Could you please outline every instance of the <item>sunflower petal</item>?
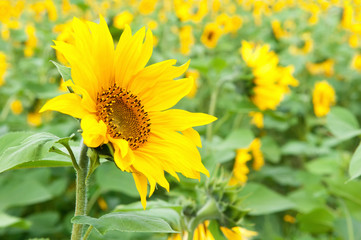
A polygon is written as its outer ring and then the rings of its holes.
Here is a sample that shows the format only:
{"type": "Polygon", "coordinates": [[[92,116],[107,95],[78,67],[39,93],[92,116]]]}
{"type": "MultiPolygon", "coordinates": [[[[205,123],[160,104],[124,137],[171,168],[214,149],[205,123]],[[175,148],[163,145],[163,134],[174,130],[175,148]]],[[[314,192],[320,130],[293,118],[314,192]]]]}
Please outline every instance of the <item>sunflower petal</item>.
{"type": "Polygon", "coordinates": [[[133,172],[133,175],[132,173],[136,186],[136,187],[139,193],[141,198],[141,202],[144,209],[146,208],[146,204],[147,186],[147,179],[142,173],[138,172],[133,172]]]}
{"type": "Polygon", "coordinates": [[[133,36],[129,36],[130,31],[127,26],[118,44],[115,53],[115,69],[116,67],[115,75],[115,79],[118,84],[123,87],[127,87],[130,79],[140,71],[148,61],[150,57],[152,49],[150,49],[149,42],[151,40],[146,40],[144,44],[143,43],[145,35],[145,27],[136,32],[133,36]],[[124,33],[125,37],[123,38],[124,33]]]}
{"type": "Polygon", "coordinates": [[[129,169],[132,163],[134,162],[135,158],[133,151],[128,147],[127,151],[126,149],[125,151],[125,146],[123,142],[122,147],[124,149],[120,149],[119,145],[117,144],[113,144],[113,145],[115,149],[114,156],[114,160],[117,166],[123,171],[129,171],[129,169]],[[125,156],[124,154],[124,157],[121,156],[125,153],[123,152],[127,152],[125,156]]]}
{"type": "Polygon", "coordinates": [[[120,155],[122,159],[123,158],[127,155],[129,147],[128,142],[125,140],[120,138],[118,139],[111,138],[110,140],[113,144],[114,148],[115,146],[116,151],[118,150],[120,151],[120,155]]]}
{"type": "Polygon", "coordinates": [[[91,113],[95,113],[96,111],[96,105],[94,101],[86,90],[79,86],[74,84],[71,80],[69,80],[65,82],[65,86],[67,87],[71,87],[72,90],[77,94],[82,96],[82,98],[81,103],[84,108],[91,113]]]}
{"type": "Polygon", "coordinates": [[[195,145],[191,140],[179,133],[175,132],[166,131],[159,129],[153,129],[150,141],[154,144],[148,144],[144,145],[140,151],[147,153],[152,156],[156,157],[164,170],[168,172],[172,172],[173,171],[182,173],[185,176],[189,178],[200,179],[200,172],[205,174],[205,175],[209,176],[209,172],[204,166],[201,161],[200,155],[195,145]]]}
{"type": "Polygon", "coordinates": [[[148,91],[148,93],[143,95],[143,99],[142,100],[148,112],[149,111],[159,111],[171,108],[181,99],[189,93],[193,86],[193,79],[185,78],[181,79],[167,82],[162,82],[157,84],[153,91],[148,91]]]}
{"type": "Polygon", "coordinates": [[[103,121],[101,120],[98,122],[95,115],[91,114],[87,114],[81,121],[81,127],[83,131],[82,135],[84,140],[85,145],[86,145],[93,148],[100,146],[102,144],[107,142],[106,135],[107,131],[107,127],[103,121]]]}
{"type": "Polygon", "coordinates": [[[198,147],[202,148],[202,145],[199,133],[195,130],[193,128],[189,128],[187,129],[183,131],[182,130],[182,134],[188,138],[198,147]]]}
{"type": "Polygon", "coordinates": [[[207,114],[201,113],[192,113],[184,110],[176,109],[172,109],[166,111],[160,112],[156,112],[150,113],[150,117],[152,120],[152,125],[158,125],[171,130],[178,131],[183,131],[192,127],[206,125],[218,119],[213,116],[207,114]]]}
{"type": "Polygon", "coordinates": [[[54,41],[55,45],[53,48],[62,53],[71,66],[71,75],[75,85],[78,85],[85,89],[94,100],[96,99],[96,94],[98,87],[98,81],[95,74],[94,69],[91,62],[91,58],[83,55],[80,50],[73,45],[63,42],[58,41],[54,41]]]}
{"type": "Polygon", "coordinates": [[[82,98],[78,95],[73,93],[68,93],[66,94],[60,95],[50,100],[41,108],[39,112],[43,112],[49,110],[56,111],[72,116],[76,118],[82,118],[89,113],[83,106],[81,103],[82,98]]]}
{"type": "Polygon", "coordinates": [[[169,60],[168,60],[153,64],[143,69],[137,73],[129,84],[128,86],[131,91],[138,95],[142,95],[153,88],[159,81],[170,80],[173,78],[165,79],[165,75],[168,74],[169,69],[176,63],[176,59],[171,59],[169,60]]]}
{"type": "Polygon", "coordinates": [[[156,181],[154,179],[150,178],[148,178],[148,181],[150,186],[149,193],[149,197],[151,197],[155,190],[156,186],[156,181]]]}
{"type": "Polygon", "coordinates": [[[88,24],[89,27],[92,33],[93,41],[94,45],[99,46],[94,49],[92,55],[94,62],[98,63],[92,67],[96,69],[97,79],[101,80],[99,82],[101,86],[104,89],[110,88],[109,87],[114,84],[114,43],[106,22],[104,18],[100,16],[99,24],[92,23],[88,24]],[[98,60],[101,59],[101,61],[98,60]]]}
{"type": "Polygon", "coordinates": [[[132,165],[137,171],[141,172],[149,179],[154,179],[157,183],[163,187],[168,191],[169,191],[169,184],[164,175],[164,170],[160,167],[161,165],[160,161],[153,155],[148,154],[143,152],[141,150],[139,151],[135,151],[136,160],[134,161],[132,165]]]}

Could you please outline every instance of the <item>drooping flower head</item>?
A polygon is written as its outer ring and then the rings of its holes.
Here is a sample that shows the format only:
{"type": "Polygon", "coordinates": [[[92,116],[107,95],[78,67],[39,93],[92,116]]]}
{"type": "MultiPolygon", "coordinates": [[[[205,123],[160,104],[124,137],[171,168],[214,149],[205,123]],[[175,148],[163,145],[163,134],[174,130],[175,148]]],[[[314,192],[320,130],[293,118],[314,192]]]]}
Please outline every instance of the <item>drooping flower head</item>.
{"type": "Polygon", "coordinates": [[[261,150],[261,141],[259,138],[255,138],[251,143],[249,147],[247,148],[238,149],[237,152],[235,161],[233,169],[233,174],[231,179],[230,180],[229,184],[232,185],[244,185],[246,182],[248,178],[249,169],[247,165],[247,162],[253,159],[253,161],[252,166],[254,170],[258,171],[263,167],[264,163],[264,159],[263,154],[261,150]]]}
{"type": "Polygon", "coordinates": [[[251,100],[260,110],[269,110],[267,109],[275,110],[283,99],[285,94],[290,92],[290,86],[298,86],[298,81],[292,75],[295,68],[291,65],[284,67],[279,65],[279,59],[277,55],[274,51],[270,51],[270,45],[257,45],[251,42],[242,41],[242,46],[239,50],[241,55],[247,66],[251,68],[254,76],[253,83],[254,85],[251,100]]]}
{"type": "Polygon", "coordinates": [[[164,175],[164,170],[179,180],[177,173],[181,173],[188,178],[200,179],[200,172],[209,175],[207,169],[203,166],[197,147],[201,146],[200,136],[192,127],[208,124],[215,120],[215,117],[201,113],[191,113],[183,110],[171,109],[179,100],[188,94],[192,87],[194,81],[189,78],[174,80],[185,72],[188,67],[189,62],[179,67],[173,66],[177,60],[168,60],[145,67],[152,54],[153,46],[153,37],[150,29],[146,32],[144,28],[132,35],[130,27],[126,25],[124,30],[115,49],[112,37],[105,21],[101,16],[99,24],[91,22],[83,22],[76,18],[73,19],[74,45],[56,40],[54,48],[62,53],[71,67],[72,82],[67,82],[75,92],[61,95],[49,100],[40,111],[53,110],[81,119],[82,136],[85,144],[89,147],[95,148],[106,143],[111,143],[114,149],[114,161],[121,170],[132,173],[144,207],[146,206],[147,182],[151,185],[149,195],[153,193],[157,184],[169,190],[169,184],[164,175]]]}

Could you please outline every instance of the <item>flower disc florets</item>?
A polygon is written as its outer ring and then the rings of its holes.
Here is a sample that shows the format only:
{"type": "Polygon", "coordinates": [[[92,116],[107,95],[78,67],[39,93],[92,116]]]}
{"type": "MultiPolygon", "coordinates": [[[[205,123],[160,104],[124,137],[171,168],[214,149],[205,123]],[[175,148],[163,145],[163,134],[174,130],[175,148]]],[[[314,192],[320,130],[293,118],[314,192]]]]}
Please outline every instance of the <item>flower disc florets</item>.
{"type": "Polygon", "coordinates": [[[144,111],[144,107],[139,99],[129,91],[124,90],[115,84],[108,89],[98,94],[97,99],[97,112],[98,116],[108,127],[108,133],[114,138],[121,138],[128,141],[130,147],[134,150],[138,148],[147,141],[150,131],[150,120],[147,112],[144,111]]]}

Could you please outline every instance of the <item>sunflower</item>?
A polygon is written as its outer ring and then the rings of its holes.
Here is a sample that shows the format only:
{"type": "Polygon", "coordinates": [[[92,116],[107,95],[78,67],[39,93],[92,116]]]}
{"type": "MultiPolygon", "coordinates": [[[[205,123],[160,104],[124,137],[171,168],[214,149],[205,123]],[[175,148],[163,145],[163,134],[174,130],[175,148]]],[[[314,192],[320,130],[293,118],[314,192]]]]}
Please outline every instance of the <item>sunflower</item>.
{"type": "Polygon", "coordinates": [[[321,117],[325,116],[329,113],[331,106],[335,105],[336,99],[336,95],[335,91],[331,85],[325,80],[316,83],[313,90],[312,96],[312,100],[314,108],[314,112],[317,117],[321,117]]]}
{"type": "Polygon", "coordinates": [[[169,191],[169,184],[164,175],[164,170],[179,180],[177,173],[181,173],[186,177],[200,180],[200,173],[210,176],[207,170],[203,165],[197,147],[201,147],[200,135],[192,127],[208,124],[217,118],[201,113],[191,113],[183,110],[171,109],[179,100],[188,94],[192,87],[194,81],[190,78],[174,80],[185,72],[189,65],[189,61],[180,67],[173,66],[177,60],[168,60],[145,67],[152,54],[153,46],[153,37],[151,31],[143,28],[132,35],[130,27],[126,25],[115,49],[112,37],[104,19],[101,16],[99,24],[91,22],[83,22],[76,18],[73,19],[74,45],[56,40],[54,48],[63,54],[71,67],[72,80],[66,81],[75,92],[60,95],[48,101],[40,111],[54,110],[81,119],[82,136],[87,147],[95,148],[103,144],[111,143],[114,149],[114,163],[123,171],[131,172],[134,178],[144,208],[145,208],[148,182],[150,186],[149,197],[154,191],[157,183],[169,191]]]}

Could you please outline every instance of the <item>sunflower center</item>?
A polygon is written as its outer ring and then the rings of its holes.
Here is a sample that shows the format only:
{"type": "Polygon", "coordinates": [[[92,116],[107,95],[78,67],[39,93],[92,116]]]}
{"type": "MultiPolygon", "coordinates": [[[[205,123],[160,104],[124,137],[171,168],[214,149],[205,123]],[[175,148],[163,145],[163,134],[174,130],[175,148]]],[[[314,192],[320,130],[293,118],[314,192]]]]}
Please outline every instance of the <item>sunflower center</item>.
{"type": "Polygon", "coordinates": [[[130,148],[134,150],[138,148],[146,142],[150,131],[150,120],[147,112],[144,111],[144,107],[139,99],[129,91],[124,90],[115,84],[108,89],[97,95],[97,113],[99,118],[107,125],[108,133],[112,138],[121,138],[128,141],[130,148]]]}
{"type": "Polygon", "coordinates": [[[210,31],[207,36],[207,39],[210,41],[213,39],[214,33],[213,31],[210,31]]]}

